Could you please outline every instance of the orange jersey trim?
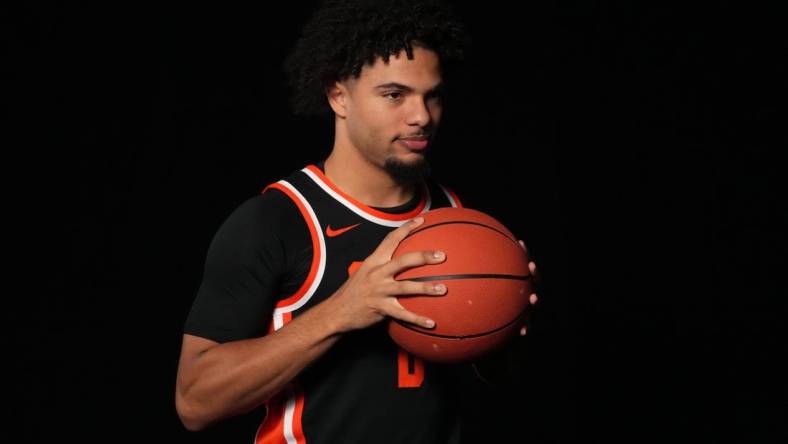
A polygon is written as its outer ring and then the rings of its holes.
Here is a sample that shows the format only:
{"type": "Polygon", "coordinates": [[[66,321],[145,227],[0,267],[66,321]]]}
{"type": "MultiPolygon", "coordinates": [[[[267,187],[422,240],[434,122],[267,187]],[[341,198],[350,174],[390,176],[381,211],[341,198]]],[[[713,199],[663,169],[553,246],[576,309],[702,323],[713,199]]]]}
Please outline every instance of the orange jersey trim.
{"type": "Polygon", "coordinates": [[[291,296],[277,302],[276,308],[287,306],[296,302],[304,296],[316,277],[319,267],[322,252],[320,246],[318,229],[312,220],[304,204],[299,197],[286,187],[278,183],[273,183],[263,189],[263,193],[270,188],[275,188],[283,192],[292,199],[297,206],[309,229],[313,250],[313,256],[309,274],[299,289],[291,296]]]}
{"type": "MultiPolygon", "coordinates": [[[[303,390],[298,387],[294,380],[292,386],[294,390],[291,395],[285,391],[276,394],[265,403],[266,415],[256,434],[254,444],[288,444],[288,439],[286,435],[287,407],[291,398],[295,398],[295,405],[293,411],[291,427],[292,432],[291,436],[297,444],[306,444],[302,422],[305,399],[303,390]]],[[[292,321],[292,312],[282,313],[284,325],[292,321]]],[[[273,321],[269,330],[269,334],[274,332],[273,321]]]]}
{"type": "Polygon", "coordinates": [[[445,186],[443,186],[450,195],[455,202],[458,208],[462,208],[464,207],[462,203],[459,198],[453,190],[447,186],[443,185],[445,186]]]}
{"type": "Polygon", "coordinates": [[[363,211],[375,217],[387,220],[398,221],[408,220],[417,216],[422,212],[426,205],[426,198],[428,191],[423,183],[422,186],[422,192],[420,201],[417,207],[407,213],[399,214],[394,214],[388,213],[378,210],[366,205],[340,190],[316,165],[308,165],[306,168],[316,175],[320,180],[332,190],[363,211]]]}

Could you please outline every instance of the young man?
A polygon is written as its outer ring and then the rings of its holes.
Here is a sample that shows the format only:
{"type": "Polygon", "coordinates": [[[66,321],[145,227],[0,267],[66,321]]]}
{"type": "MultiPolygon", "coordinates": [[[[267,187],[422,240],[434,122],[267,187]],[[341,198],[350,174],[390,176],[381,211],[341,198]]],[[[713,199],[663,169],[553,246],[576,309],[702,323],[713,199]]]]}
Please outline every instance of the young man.
{"type": "Polygon", "coordinates": [[[447,291],[430,283],[394,280],[394,276],[405,268],[438,263],[446,259],[430,250],[390,259],[399,242],[419,225],[418,215],[433,208],[462,205],[457,195],[431,177],[428,158],[441,118],[445,68],[462,56],[463,29],[442,3],[409,1],[327,1],[315,15],[287,64],[296,92],[293,103],[297,114],[331,113],[336,123],[332,153],[323,161],[309,165],[272,184],[237,208],[219,229],[209,249],[203,281],[186,323],[177,379],[176,408],[183,423],[189,430],[200,430],[219,421],[265,407],[265,418],[247,437],[261,443],[459,442],[459,412],[451,367],[424,362],[400,350],[387,334],[383,320],[391,318],[432,328],[426,317],[403,309],[396,295],[432,295],[439,297],[447,291]]]}

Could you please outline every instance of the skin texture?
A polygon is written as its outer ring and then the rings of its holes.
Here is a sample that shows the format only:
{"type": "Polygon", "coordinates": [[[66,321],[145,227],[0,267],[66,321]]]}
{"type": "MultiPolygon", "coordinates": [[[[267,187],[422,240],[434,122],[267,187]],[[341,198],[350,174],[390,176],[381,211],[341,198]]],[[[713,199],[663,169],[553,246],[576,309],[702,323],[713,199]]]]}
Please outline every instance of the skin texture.
{"type": "Polygon", "coordinates": [[[383,207],[396,206],[406,202],[413,196],[415,185],[430,171],[429,160],[430,145],[423,151],[414,151],[406,146],[400,139],[418,135],[427,135],[434,142],[443,109],[438,89],[442,81],[438,56],[432,51],[415,46],[413,52],[414,58],[409,60],[404,49],[385,64],[381,58],[374,66],[365,65],[358,79],[352,77],[336,83],[327,92],[329,103],[335,113],[335,141],[332,152],[325,162],[326,176],[344,191],[368,205],[383,207]],[[388,86],[378,87],[395,82],[405,87],[388,86]]]}
{"type": "MultiPolygon", "coordinates": [[[[428,283],[395,280],[394,276],[408,268],[442,262],[446,256],[436,257],[434,251],[412,252],[392,260],[391,256],[401,240],[424,220],[417,218],[391,231],[376,249],[332,296],[298,316],[278,330],[264,337],[221,343],[184,333],[178,369],[175,398],[177,412],[186,429],[197,431],[223,419],[251,411],[280,391],[306,367],[330,349],[345,332],[368,327],[390,317],[431,328],[428,318],[405,310],[396,296],[412,294],[441,296],[445,291],[428,283]]],[[[401,205],[413,197],[416,184],[429,173],[429,145],[425,152],[414,152],[402,143],[401,138],[426,134],[434,141],[443,109],[437,89],[442,81],[439,60],[435,52],[415,45],[413,59],[408,59],[404,50],[385,63],[382,58],[363,68],[359,78],[344,79],[326,90],[326,97],[336,115],[334,147],[325,164],[325,172],[329,179],[346,193],[369,206],[388,207],[401,205]],[[397,83],[406,87],[374,88],[385,83],[397,83]]],[[[537,303],[537,294],[531,294],[531,303],[537,303]]],[[[536,265],[530,261],[531,272],[535,275],[536,265]]],[[[523,325],[521,335],[527,333],[523,325]]]]}

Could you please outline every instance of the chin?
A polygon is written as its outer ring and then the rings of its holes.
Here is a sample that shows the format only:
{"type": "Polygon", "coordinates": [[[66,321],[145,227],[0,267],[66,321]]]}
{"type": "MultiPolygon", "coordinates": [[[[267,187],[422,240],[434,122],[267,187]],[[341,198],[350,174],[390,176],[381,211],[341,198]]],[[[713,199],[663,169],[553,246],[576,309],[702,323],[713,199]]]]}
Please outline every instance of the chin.
{"type": "Polygon", "coordinates": [[[421,183],[420,182],[431,174],[431,166],[426,157],[422,154],[411,160],[403,159],[399,157],[389,157],[384,164],[384,168],[397,183],[404,185],[421,183]]]}

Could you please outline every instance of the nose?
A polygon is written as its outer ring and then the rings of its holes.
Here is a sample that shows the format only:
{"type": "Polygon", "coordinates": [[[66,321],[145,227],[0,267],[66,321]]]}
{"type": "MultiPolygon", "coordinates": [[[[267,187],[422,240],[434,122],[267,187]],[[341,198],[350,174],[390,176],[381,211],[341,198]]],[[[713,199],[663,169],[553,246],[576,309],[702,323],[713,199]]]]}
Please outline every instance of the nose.
{"type": "Polygon", "coordinates": [[[431,114],[430,110],[424,101],[418,98],[412,101],[412,105],[408,111],[408,119],[407,123],[410,125],[417,125],[421,127],[426,127],[431,121],[433,117],[431,114]]]}

